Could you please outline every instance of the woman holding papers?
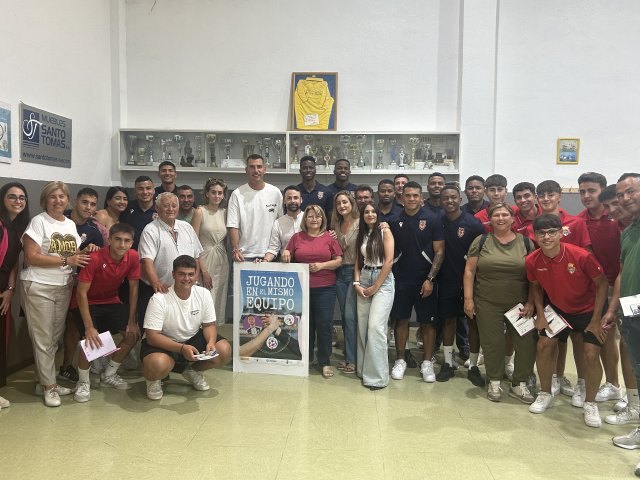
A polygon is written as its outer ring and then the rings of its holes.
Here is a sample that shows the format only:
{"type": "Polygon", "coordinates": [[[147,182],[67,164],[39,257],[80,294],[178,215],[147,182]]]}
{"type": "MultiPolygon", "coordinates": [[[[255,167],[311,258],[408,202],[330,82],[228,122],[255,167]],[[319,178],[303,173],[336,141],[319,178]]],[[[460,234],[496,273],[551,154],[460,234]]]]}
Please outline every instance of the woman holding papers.
{"type": "Polygon", "coordinates": [[[509,395],[529,405],[534,399],[527,386],[527,381],[532,374],[535,357],[536,339],[533,332],[520,336],[511,323],[505,317],[505,313],[519,303],[523,304],[521,315],[527,317],[533,315],[533,303],[529,293],[525,267],[525,258],[533,248],[532,243],[521,235],[510,230],[514,220],[514,213],[510,206],[504,203],[498,203],[489,209],[489,216],[493,232],[477,237],[470,246],[464,274],[464,311],[471,318],[476,318],[480,336],[480,341],[484,354],[486,371],[489,382],[487,396],[490,401],[501,401],[501,381],[504,375],[505,327],[511,331],[515,350],[515,367],[509,395]]]}
{"type": "Polygon", "coordinates": [[[26,267],[21,273],[21,300],[33,346],[38,383],[36,387],[36,394],[44,394],[44,402],[46,406],[55,407],[60,405],[60,395],[68,395],[72,390],[56,385],[55,356],[58,344],[63,335],[66,317],[72,290],[72,278],[73,268],[86,266],[90,256],[77,250],[81,240],[77,232],[75,223],[63,215],[69,203],[69,189],[63,182],[55,181],[47,184],[41,192],[40,203],[43,212],[32,219],[22,237],[26,267]]]}

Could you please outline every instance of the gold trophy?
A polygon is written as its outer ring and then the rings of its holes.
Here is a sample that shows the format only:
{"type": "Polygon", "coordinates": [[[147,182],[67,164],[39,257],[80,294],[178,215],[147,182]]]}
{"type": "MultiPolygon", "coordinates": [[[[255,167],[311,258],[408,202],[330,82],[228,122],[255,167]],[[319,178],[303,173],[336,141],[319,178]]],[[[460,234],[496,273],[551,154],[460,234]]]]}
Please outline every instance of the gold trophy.
{"type": "Polygon", "coordinates": [[[298,138],[295,138],[292,140],[292,144],[294,152],[293,158],[291,162],[290,166],[292,169],[297,167],[299,164],[299,160],[298,149],[300,145],[300,142],[298,138]]]}
{"type": "Polygon", "coordinates": [[[415,162],[416,153],[417,147],[419,143],[419,138],[417,137],[410,137],[408,141],[411,148],[411,158],[410,162],[409,167],[413,169],[416,167],[415,162]]]}
{"type": "Polygon", "coordinates": [[[390,165],[388,166],[392,169],[395,169],[399,167],[396,161],[397,159],[396,144],[397,146],[397,139],[393,138],[390,138],[389,141],[390,151],[390,155],[392,160],[390,165]]]}
{"type": "Polygon", "coordinates": [[[218,168],[217,161],[215,151],[215,146],[217,138],[217,134],[210,133],[206,135],[206,140],[207,146],[209,150],[210,160],[210,167],[218,168]]]}
{"type": "Polygon", "coordinates": [[[137,151],[138,139],[138,135],[127,135],[127,141],[128,153],[130,156],[127,162],[128,166],[136,165],[136,161],[135,156],[137,151]]]}

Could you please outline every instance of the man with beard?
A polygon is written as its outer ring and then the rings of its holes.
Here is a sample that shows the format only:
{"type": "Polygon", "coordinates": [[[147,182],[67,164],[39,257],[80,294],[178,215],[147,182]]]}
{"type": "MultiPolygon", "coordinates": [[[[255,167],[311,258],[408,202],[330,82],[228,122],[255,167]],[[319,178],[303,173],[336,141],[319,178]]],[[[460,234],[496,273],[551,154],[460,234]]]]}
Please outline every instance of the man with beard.
{"type": "Polygon", "coordinates": [[[180,220],[186,221],[187,223],[191,224],[195,210],[194,206],[195,202],[193,189],[188,185],[183,185],[177,188],[177,195],[179,203],[179,211],[177,217],[180,220]]]}
{"type": "Polygon", "coordinates": [[[424,208],[439,216],[443,215],[443,211],[440,202],[440,193],[445,184],[445,179],[444,175],[438,172],[433,172],[428,178],[427,184],[428,198],[424,204],[424,208]]]}
{"type": "Polygon", "coordinates": [[[394,188],[394,182],[389,179],[383,179],[378,184],[378,199],[379,221],[389,223],[397,217],[402,210],[402,208],[394,201],[396,196],[394,188]]]}
{"type": "Polygon", "coordinates": [[[358,209],[362,209],[369,204],[373,204],[373,190],[370,185],[362,184],[357,187],[355,193],[355,197],[356,205],[358,209]]]}
{"type": "Polygon", "coordinates": [[[284,202],[286,210],[286,214],[280,217],[274,222],[272,227],[269,245],[263,261],[269,262],[279,257],[286,247],[293,234],[299,232],[303,213],[301,206],[301,193],[299,187],[291,185],[285,188],[284,193],[284,202]]]}

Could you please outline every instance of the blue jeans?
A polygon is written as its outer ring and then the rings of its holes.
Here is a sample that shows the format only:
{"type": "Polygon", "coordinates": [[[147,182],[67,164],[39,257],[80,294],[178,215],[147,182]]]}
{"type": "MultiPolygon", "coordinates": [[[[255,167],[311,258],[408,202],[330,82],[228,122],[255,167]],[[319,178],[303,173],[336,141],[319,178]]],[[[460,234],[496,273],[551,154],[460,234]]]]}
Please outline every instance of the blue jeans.
{"type": "Polygon", "coordinates": [[[345,361],[348,363],[356,363],[356,323],[357,319],[356,302],[356,294],[353,286],[354,276],[353,278],[354,266],[346,264],[340,267],[337,271],[337,277],[336,284],[338,301],[342,316],[342,326],[344,335],[345,349],[344,347],[345,361]]]}
{"type": "Polygon", "coordinates": [[[317,335],[317,355],[319,366],[322,367],[330,365],[330,358],[332,351],[332,320],[335,306],[336,292],[336,285],[326,287],[310,288],[309,323],[309,350],[310,360],[313,360],[314,345],[314,341],[317,335]]]}
{"type": "MultiPolygon", "coordinates": [[[[386,387],[389,382],[389,367],[387,349],[387,323],[394,299],[395,287],[393,274],[390,272],[378,291],[372,297],[366,298],[357,295],[358,330],[357,369],[358,376],[363,379],[363,384],[367,386],[386,387]]],[[[362,269],[360,277],[361,286],[365,288],[373,284],[380,273],[380,270],[374,270],[362,269]]]]}
{"type": "Polygon", "coordinates": [[[628,353],[636,378],[640,386],[640,318],[636,317],[630,317],[624,316],[622,320],[620,327],[621,334],[624,338],[627,348],[628,353]]]}

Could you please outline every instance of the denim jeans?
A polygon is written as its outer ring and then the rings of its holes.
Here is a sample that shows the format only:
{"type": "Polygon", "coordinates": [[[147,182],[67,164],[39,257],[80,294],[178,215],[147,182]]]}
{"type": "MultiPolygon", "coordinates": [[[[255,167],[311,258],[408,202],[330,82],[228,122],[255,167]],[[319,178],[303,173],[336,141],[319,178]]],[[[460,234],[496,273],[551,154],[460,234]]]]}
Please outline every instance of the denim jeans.
{"type": "Polygon", "coordinates": [[[313,360],[314,345],[314,341],[317,336],[317,355],[319,367],[330,366],[330,358],[332,351],[332,322],[335,305],[336,293],[336,285],[326,287],[310,288],[309,323],[309,350],[310,360],[313,360]]]}
{"type": "MultiPolygon", "coordinates": [[[[357,361],[357,375],[362,378],[364,386],[386,387],[389,382],[389,367],[387,349],[387,323],[394,299],[395,287],[393,274],[390,272],[380,288],[373,297],[365,298],[357,295],[358,332],[357,361]]],[[[362,269],[360,276],[361,286],[365,288],[373,284],[380,273],[380,270],[374,270],[362,269]]]]}
{"type": "Polygon", "coordinates": [[[353,278],[354,265],[343,265],[337,271],[337,277],[336,284],[338,301],[342,316],[342,326],[344,335],[345,349],[344,347],[345,361],[349,363],[356,363],[356,323],[357,319],[356,304],[356,294],[353,286],[354,276],[353,278]]]}
{"type": "Polygon", "coordinates": [[[636,317],[630,317],[624,316],[622,320],[620,327],[621,334],[624,338],[626,344],[629,357],[637,380],[640,382],[640,318],[636,317]]]}

